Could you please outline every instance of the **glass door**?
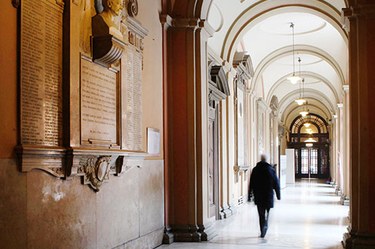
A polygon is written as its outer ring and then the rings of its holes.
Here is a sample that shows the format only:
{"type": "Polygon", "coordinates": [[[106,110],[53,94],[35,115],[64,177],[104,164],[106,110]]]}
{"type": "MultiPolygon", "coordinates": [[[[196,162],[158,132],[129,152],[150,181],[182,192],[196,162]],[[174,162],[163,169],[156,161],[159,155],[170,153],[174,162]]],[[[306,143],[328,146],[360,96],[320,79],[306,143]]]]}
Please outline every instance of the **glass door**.
{"type": "Polygon", "coordinates": [[[319,172],[318,168],[318,149],[314,148],[303,148],[301,149],[300,150],[300,160],[298,169],[296,173],[298,177],[305,177],[314,178],[318,177],[319,172]]]}

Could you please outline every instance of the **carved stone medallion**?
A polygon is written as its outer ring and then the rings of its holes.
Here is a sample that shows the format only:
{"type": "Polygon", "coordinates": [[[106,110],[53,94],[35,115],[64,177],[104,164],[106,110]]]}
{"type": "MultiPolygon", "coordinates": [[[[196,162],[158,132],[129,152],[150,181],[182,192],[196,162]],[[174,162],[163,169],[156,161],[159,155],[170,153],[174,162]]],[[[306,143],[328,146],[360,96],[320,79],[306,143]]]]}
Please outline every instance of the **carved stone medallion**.
{"type": "Polygon", "coordinates": [[[111,156],[102,156],[100,157],[89,157],[84,160],[83,159],[80,163],[84,173],[84,182],[85,184],[89,184],[94,190],[95,191],[99,191],[101,186],[104,181],[109,179],[109,175],[111,167],[110,166],[111,156]]]}

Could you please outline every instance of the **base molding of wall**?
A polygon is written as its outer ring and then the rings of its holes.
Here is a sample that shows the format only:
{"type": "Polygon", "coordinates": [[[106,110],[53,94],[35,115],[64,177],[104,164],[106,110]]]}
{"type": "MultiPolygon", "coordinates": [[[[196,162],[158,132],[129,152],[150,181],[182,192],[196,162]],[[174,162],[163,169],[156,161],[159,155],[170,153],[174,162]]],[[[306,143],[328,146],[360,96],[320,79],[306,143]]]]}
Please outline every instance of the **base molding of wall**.
{"type": "Polygon", "coordinates": [[[162,237],[164,229],[162,228],[157,230],[139,237],[133,240],[127,242],[121,245],[115,247],[112,249],[121,249],[136,248],[149,249],[153,249],[161,245],[162,243],[162,237]]]}
{"type": "Polygon", "coordinates": [[[214,225],[213,224],[209,226],[199,225],[198,228],[199,226],[199,231],[201,234],[201,241],[208,241],[215,237],[217,234],[217,232],[214,225]]]}
{"type": "Polygon", "coordinates": [[[349,233],[345,233],[344,235],[343,244],[344,248],[347,249],[371,249],[375,248],[375,234],[371,235],[365,234],[367,235],[361,235],[349,233]]]}
{"type": "Polygon", "coordinates": [[[350,198],[348,196],[344,195],[342,195],[340,199],[340,204],[345,206],[349,206],[350,204],[350,198]]]}
{"type": "Polygon", "coordinates": [[[233,212],[231,208],[227,205],[223,207],[222,207],[220,212],[219,215],[220,215],[219,219],[222,220],[227,218],[233,215],[233,212]]]}
{"type": "Polygon", "coordinates": [[[212,225],[207,227],[203,225],[172,225],[169,229],[169,227],[164,229],[163,244],[170,244],[174,242],[197,242],[206,241],[210,240],[217,235],[215,227],[212,225]]]}

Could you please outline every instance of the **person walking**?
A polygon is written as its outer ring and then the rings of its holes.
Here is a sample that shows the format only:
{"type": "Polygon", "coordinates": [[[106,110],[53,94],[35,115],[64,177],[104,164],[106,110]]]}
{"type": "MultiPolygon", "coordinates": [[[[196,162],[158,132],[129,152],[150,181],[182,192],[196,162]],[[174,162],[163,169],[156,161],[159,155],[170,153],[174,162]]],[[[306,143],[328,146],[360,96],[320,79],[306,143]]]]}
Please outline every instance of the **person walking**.
{"type": "Polygon", "coordinates": [[[276,193],[277,199],[280,200],[281,199],[279,181],[275,171],[270,164],[266,163],[267,159],[266,155],[261,155],[261,161],[257,163],[251,174],[248,195],[248,200],[250,203],[252,195],[254,196],[254,201],[258,211],[259,217],[259,222],[261,234],[260,237],[264,238],[267,232],[268,226],[268,220],[270,209],[274,207],[274,190],[276,193]]]}

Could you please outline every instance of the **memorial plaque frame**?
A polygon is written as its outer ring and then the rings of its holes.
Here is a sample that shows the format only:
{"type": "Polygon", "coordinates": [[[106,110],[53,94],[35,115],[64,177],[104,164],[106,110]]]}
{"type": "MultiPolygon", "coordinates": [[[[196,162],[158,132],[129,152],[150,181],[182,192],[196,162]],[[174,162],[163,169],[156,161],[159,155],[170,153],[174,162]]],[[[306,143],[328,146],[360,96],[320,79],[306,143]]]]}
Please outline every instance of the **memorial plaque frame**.
{"type": "MultiPolygon", "coordinates": [[[[141,160],[149,156],[145,150],[144,138],[146,131],[142,122],[142,112],[136,124],[140,127],[138,137],[138,145],[129,149],[123,145],[127,140],[124,136],[128,121],[125,116],[124,109],[128,103],[124,99],[128,83],[125,79],[127,71],[120,65],[125,56],[121,56],[120,61],[109,64],[96,63],[93,59],[92,52],[88,53],[82,49],[82,43],[79,39],[83,22],[82,17],[87,16],[90,20],[84,24],[91,23],[92,13],[87,13],[94,8],[82,10],[80,5],[73,1],[63,0],[23,0],[18,7],[19,57],[18,61],[19,85],[19,97],[18,113],[19,117],[18,132],[18,144],[15,149],[17,155],[20,172],[28,172],[35,169],[43,170],[53,176],[68,180],[76,176],[82,177],[82,184],[88,184],[94,191],[98,191],[103,183],[109,180],[111,175],[119,176],[128,169],[128,160],[132,159],[141,160]],[[25,13],[29,14],[28,18],[41,18],[40,25],[30,36],[35,36],[35,46],[45,46],[40,48],[41,52],[32,54],[32,50],[24,50],[27,43],[24,37],[31,21],[23,22],[25,13]],[[85,88],[97,103],[83,106],[90,98],[83,100],[82,83],[82,61],[94,69],[90,71],[84,71],[85,83],[90,82],[96,84],[85,88]],[[43,8],[37,8],[41,4],[48,4],[60,11],[57,18],[50,18],[55,13],[45,13],[43,8]],[[46,61],[29,61],[28,64],[22,63],[27,59],[38,60],[39,56],[44,56],[51,52],[49,64],[42,64],[46,61]],[[34,65],[38,71],[34,81],[26,77],[34,65]],[[85,113],[96,119],[92,122],[81,118],[85,113]],[[34,105],[35,116],[30,115],[30,109],[28,105],[34,105]],[[31,120],[34,125],[30,128],[25,120],[31,120]],[[96,131],[94,136],[88,135],[90,129],[96,131]],[[26,95],[29,88],[34,95],[26,95]],[[33,17],[34,9],[38,16],[33,17]],[[23,7],[29,3],[28,9],[23,7]],[[34,142],[33,137],[37,136],[34,142]],[[93,123],[97,124],[90,127],[93,123]]],[[[139,61],[137,75],[137,83],[141,90],[143,61],[143,40],[147,35],[148,31],[132,16],[125,15],[129,10],[122,13],[122,31],[125,38],[123,42],[124,48],[137,54],[139,61]]],[[[138,111],[142,109],[142,98],[141,94],[137,100],[140,107],[138,111]]]]}
{"type": "Polygon", "coordinates": [[[81,145],[84,147],[93,147],[109,149],[120,149],[120,129],[121,125],[120,121],[121,115],[120,117],[121,110],[120,105],[121,93],[120,88],[121,74],[120,76],[121,68],[107,68],[95,63],[92,59],[82,55],[81,58],[80,69],[80,113],[81,119],[80,123],[81,145]],[[84,115],[89,115],[100,114],[102,118],[96,122],[105,122],[105,124],[101,124],[99,129],[91,125],[90,122],[85,121],[84,115]],[[93,77],[98,77],[91,80],[93,84],[85,87],[85,84],[89,84],[84,77],[85,74],[89,74],[93,77]],[[111,79],[111,74],[115,79],[114,87],[108,84],[114,83],[106,81],[106,79],[111,79]],[[91,108],[96,110],[93,111],[87,110],[90,108],[85,107],[85,101],[91,103],[91,108]],[[90,128],[89,132],[98,134],[99,132],[100,135],[85,134],[85,130],[90,128]],[[115,102],[105,101],[105,99],[109,99],[115,97],[115,102]],[[89,93],[89,97],[83,93],[88,87],[89,93]],[[107,132],[112,129],[112,134],[102,134],[107,132]],[[97,97],[95,100],[99,102],[90,101],[94,98],[92,97],[97,97]],[[101,112],[97,110],[98,108],[102,108],[101,112]],[[107,114],[104,120],[103,114],[107,114]],[[114,89],[114,96],[111,95],[114,89]],[[110,111],[114,112],[109,116],[110,111]],[[108,123],[109,119],[112,123],[108,123]],[[110,119],[115,119],[114,122],[110,119]],[[87,72],[85,70],[92,70],[87,72]],[[108,77],[105,79],[102,77],[108,77]],[[103,104],[100,102],[106,102],[103,104]],[[86,110],[89,113],[85,113],[86,110]]]}

